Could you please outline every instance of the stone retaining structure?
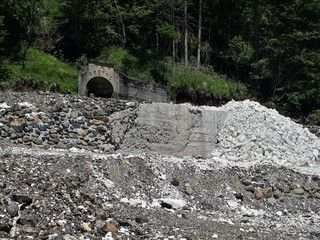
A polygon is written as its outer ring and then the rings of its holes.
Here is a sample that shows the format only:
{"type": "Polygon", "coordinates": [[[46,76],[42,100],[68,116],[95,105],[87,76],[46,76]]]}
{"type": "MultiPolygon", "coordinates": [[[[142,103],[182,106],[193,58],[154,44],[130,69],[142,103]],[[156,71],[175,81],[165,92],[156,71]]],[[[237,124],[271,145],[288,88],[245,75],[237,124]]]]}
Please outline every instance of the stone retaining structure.
{"type": "Polygon", "coordinates": [[[147,151],[156,152],[166,155],[184,156],[189,155],[207,157],[215,147],[217,140],[217,135],[220,130],[227,115],[225,111],[192,106],[161,103],[150,104],[114,99],[83,97],[56,94],[52,95],[43,95],[23,93],[3,93],[0,99],[0,141],[10,143],[22,144],[35,147],[68,149],[75,148],[90,150],[98,150],[108,153],[116,151],[147,151]]]}

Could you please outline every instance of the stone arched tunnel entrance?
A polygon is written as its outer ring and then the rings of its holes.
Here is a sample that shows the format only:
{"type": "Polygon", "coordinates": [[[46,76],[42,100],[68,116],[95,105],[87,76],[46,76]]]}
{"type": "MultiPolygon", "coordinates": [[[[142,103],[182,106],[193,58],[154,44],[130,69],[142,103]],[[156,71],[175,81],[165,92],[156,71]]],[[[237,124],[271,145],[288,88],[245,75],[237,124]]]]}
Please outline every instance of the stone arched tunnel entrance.
{"type": "Polygon", "coordinates": [[[108,97],[106,98],[112,97],[114,93],[119,94],[119,77],[112,64],[102,63],[94,61],[90,61],[86,67],[84,72],[79,76],[78,87],[78,91],[79,95],[84,96],[89,96],[92,94],[97,97],[108,97]]]}
{"type": "Polygon", "coordinates": [[[107,98],[112,97],[113,93],[114,93],[114,89],[111,83],[106,79],[102,77],[93,77],[87,84],[87,95],[89,96],[92,94],[97,97],[105,97],[107,98]]]}
{"type": "Polygon", "coordinates": [[[166,87],[154,84],[150,84],[142,83],[134,79],[132,79],[116,70],[112,64],[98,62],[96,61],[89,61],[84,70],[79,76],[78,85],[78,94],[81,96],[89,96],[93,93],[95,97],[106,97],[106,98],[118,96],[123,98],[154,102],[166,102],[167,100],[166,87]]]}

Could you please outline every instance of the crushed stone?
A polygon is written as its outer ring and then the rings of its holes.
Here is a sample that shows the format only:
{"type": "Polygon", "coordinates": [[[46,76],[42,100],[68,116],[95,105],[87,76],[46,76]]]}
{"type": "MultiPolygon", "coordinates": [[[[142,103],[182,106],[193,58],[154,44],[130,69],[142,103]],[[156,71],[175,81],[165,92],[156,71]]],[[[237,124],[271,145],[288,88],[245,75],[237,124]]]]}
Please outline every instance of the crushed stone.
{"type": "Polygon", "coordinates": [[[283,165],[309,167],[315,167],[319,164],[320,138],[309,132],[309,130],[294,122],[290,118],[280,115],[276,110],[267,108],[256,102],[247,100],[243,101],[232,101],[221,107],[229,113],[225,121],[224,126],[218,135],[218,143],[216,149],[211,153],[211,158],[220,161],[224,161],[242,164],[242,166],[265,162],[283,165]]]}

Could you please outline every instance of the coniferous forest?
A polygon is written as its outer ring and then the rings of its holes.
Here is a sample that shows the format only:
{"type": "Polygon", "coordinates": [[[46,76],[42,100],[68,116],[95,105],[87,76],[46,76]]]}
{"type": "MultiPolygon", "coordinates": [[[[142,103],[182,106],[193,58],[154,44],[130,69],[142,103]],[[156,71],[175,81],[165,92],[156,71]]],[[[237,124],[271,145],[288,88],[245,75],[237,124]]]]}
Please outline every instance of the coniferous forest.
{"type": "Polygon", "coordinates": [[[168,85],[168,93],[171,98],[182,93],[218,96],[238,99],[251,97],[290,115],[320,114],[320,0],[314,0],[147,0],[1,0],[0,5],[0,88],[8,88],[17,89],[21,86],[34,88],[48,86],[53,82],[60,85],[60,92],[69,89],[76,91],[76,81],[78,72],[89,58],[113,63],[119,69],[133,78],[168,85]]]}

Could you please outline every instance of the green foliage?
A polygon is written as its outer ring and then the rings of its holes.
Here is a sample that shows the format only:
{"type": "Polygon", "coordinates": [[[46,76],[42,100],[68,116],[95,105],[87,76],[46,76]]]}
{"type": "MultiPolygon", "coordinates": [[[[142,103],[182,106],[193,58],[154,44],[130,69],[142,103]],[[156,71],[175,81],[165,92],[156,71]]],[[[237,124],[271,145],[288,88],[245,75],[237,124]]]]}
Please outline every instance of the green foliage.
{"type": "Polygon", "coordinates": [[[320,66],[319,48],[320,36],[320,24],[319,20],[320,12],[320,5],[318,0],[294,1],[285,0],[281,2],[269,1],[258,1],[250,0],[245,2],[239,27],[241,27],[240,36],[250,42],[254,50],[254,61],[243,62],[246,67],[247,74],[255,87],[260,91],[260,97],[266,100],[271,100],[289,114],[305,114],[320,106],[320,76],[319,72],[320,66]]]}
{"type": "Polygon", "coordinates": [[[235,36],[229,43],[229,49],[232,60],[238,64],[250,64],[254,53],[254,50],[250,43],[246,42],[241,36],[235,36]]]}
{"type": "Polygon", "coordinates": [[[11,80],[11,84],[14,85],[18,82],[24,83],[26,85],[36,85],[39,89],[46,90],[51,86],[49,85],[56,84],[58,87],[60,92],[67,92],[65,91],[70,90],[76,94],[77,88],[77,80],[78,74],[76,70],[52,56],[44,53],[36,49],[30,48],[32,49],[28,49],[26,57],[26,64],[24,70],[19,64],[15,63],[6,62],[9,73],[9,79],[11,80]]]}
{"type": "Polygon", "coordinates": [[[61,15],[60,8],[61,6],[59,1],[53,0],[43,0],[43,4],[41,9],[40,10],[41,17],[40,20],[40,25],[41,29],[45,34],[49,34],[57,30],[58,28],[58,23],[57,19],[62,16],[61,15]]]}
{"type": "Polygon", "coordinates": [[[263,58],[255,62],[253,62],[250,66],[255,70],[250,74],[252,74],[252,78],[257,79],[265,78],[269,78],[272,77],[272,73],[270,67],[269,60],[265,58],[263,58]],[[256,74],[258,75],[255,75],[256,74]]]}
{"type": "Polygon", "coordinates": [[[16,20],[20,28],[18,33],[20,34],[19,39],[23,49],[23,58],[25,58],[25,52],[31,44],[35,39],[36,32],[39,30],[40,22],[40,9],[42,9],[42,4],[43,4],[42,0],[31,0],[27,1],[23,0],[4,0],[4,6],[7,10],[9,14],[12,19],[16,20]]]}
{"type": "Polygon", "coordinates": [[[3,28],[3,23],[4,17],[2,16],[0,16],[0,79],[5,79],[7,76],[7,70],[4,63],[5,60],[2,55],[3,55],[4,48],[3,50],[2,45],[2,44],[7,34],[5,30],[3,28]]]}
{"type": "Polygon", "coordinates": [[[245,85],[235,81],[231,80],[224,76],[220,75],[208,75],[196,70],[190,68],[186,68],[182,66],[178,66],[175,71],[168,74],[167,77],[170,84],[176,89],[182,88],[189,89],[193,89],[199,91],[199,92],[212,93],[219,96],[234,97],[238,97],[242,96],[247,93],[247,89],[245,85]]]}
{"type": "Polygon", "coordinates": [[[149,82],[157,82],[164,83],[165,81],[164,76],[167,70],[167,65],[169,65],[167,58],[161,59],[156,59],[160,57],[152,51],[147,51],[141,50],[131,53],[125,49],[121,47],[113,47],[103,53],[96,59],[100,61],[112,63],[118,69],[130,77],[137,79],[138,81],[149,82]]]}
{"type": "MultiPolygon", "coordinates": [[[[4,29],[3,28],[3,21],[4,17],[2,16],[0,16],[0,44],[3,42],[6,35],[6,33],[4,29]]],[[[0,49],[1,51],[1,47],[0,49]]]]}
{"type": "Polygon", "coordinates": [[[287,102],[288,109],[292,114],[293,115],[298,115],[302,113],[305,114],[309,112],[314,109],[312,108],[315,106],[320,106],[319,102],[320,96],[319,92],[320,88],[313,88],[309,90],[305,90],[297,92],[291,92],[287,94],[288,99],[287,102]]]}
{"type": "Polygon", "coordinates": [[[77,59],[76,60],[74,64],[75,67],[80,71],[84,71],[85,67],[88,63],[88,59],[86,55],[84,54],[77,59]]]}
{"type": "Polygon", "coordinates": [[[1,57],[0,58],[0,81],[7,78],[8,76],[8,70],[5,63],[6,61],[7,60],[1,57]]]}
{"type": "Polygon", "coordinates": [[[178,65],[176,66],[174,71],[172,71],[172,63],[170,58],[161,58],[155,61],[155,53],[151,51],[140,51],[135,54],[131,53],[120,47],[113,47],[100,56],[98,60],[112,63],[119,69],[130,77],[146,82],[156,82],[165,83],[169,82],[172,87],[176,89],[192,89],[200,92],[213,93],[220,96],[233,97],[240,97],[247,93],[247,89],[245,85],[231,80],[224,76],[216,74],[211,75],[205,74],[199,71],[188,68],[178,65]]]}
{"type": "Polygon", "coordinates": [[[107,46],[120,43],[124,37],[121,29],[123,9],[120,5],[118,9],[117,1],[113,1],[105,0],[107,1],[94,0],[90,1],[84,0],[62,0],[59,5],[59,15],[55,16],[55,19],[58,24],[58,32],[62,37],[60,41],[62,43],[61,48],[68,59],[74,60],[78,58],[83,54],[85,54],[90,58],[94,58],[101,54],[102,50],[107,46]]]}
{"type": "Polygon", "coordinates": [[[263,104],[263,105],[268,108],[272,109],[276,109],[277,107],[277,106],[273,101],[269,101],[263,104]]]}
{"type": "Polygon", "coordinates": [[[311,115],[319,119],[320,119],[320,109],[317,109],[312,111],[311,115]]]}
{"type": "Polygon", "coordinates": [[[156,31],[159,35],[161,37],[166,39],[178,41],[181,37],[181,34],[175,30],[173,25],[168,23],[168,22],[163,21],[159,21],[156,27],[156,31]]]}
{"type": "Polygon", "coordinates": [[[114,64],[115,67],[123,71],[125,70],[125,64],[131,62],[135,62],[136,60],[134,56],[130,54],[127,50],[121,47],[114,46],[105,51],[103,51],[97,59],[100,61],[104,62],[108,62],[114,64]]]}

